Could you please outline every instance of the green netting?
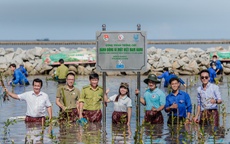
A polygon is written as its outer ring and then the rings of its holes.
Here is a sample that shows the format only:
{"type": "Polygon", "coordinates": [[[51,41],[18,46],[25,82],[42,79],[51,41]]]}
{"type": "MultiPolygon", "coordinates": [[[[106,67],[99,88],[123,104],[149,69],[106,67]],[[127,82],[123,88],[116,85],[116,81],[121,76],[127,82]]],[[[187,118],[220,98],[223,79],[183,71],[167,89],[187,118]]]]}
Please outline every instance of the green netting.
{"type": "Polygon", "coordinates": [[[51,53],[47,52],[43,54],[42,59],[44,63],[51,64],[59,61],[59,59],[63,59],[66,62],[88,62],[95,61],[96,59],[96,51],[94,50],[88,50],[82,49],[84,50],[74,50],[62,52],[51,53]]]}
{"type": "Polygon", "coordinates": [[[217,52],[213,53],[210,53],[210,57],[211,59],[214,54],[217,55],[219,60],[230,60],[230,52],[217,52]]]}

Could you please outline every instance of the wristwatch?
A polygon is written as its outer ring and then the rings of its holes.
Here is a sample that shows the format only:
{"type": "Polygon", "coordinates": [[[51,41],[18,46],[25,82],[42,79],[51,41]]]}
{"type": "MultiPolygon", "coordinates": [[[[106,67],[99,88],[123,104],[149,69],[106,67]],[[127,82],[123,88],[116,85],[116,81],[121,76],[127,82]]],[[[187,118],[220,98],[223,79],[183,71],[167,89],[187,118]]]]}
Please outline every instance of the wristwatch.
{"type": "Polygon", "coordinates": [[[216,98],[216,104],[218,104],[218,100],[216,98]]]}

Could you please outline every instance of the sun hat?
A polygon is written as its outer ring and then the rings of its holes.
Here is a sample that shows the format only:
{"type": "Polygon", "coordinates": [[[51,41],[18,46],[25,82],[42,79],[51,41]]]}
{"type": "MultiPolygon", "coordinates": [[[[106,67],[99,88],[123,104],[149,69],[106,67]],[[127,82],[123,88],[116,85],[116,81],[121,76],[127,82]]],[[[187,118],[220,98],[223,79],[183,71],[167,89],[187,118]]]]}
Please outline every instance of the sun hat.
{"type": "Polygon", "coordinates": [[[127,90],[129,88],[129,84],[124,82],[121,82],[120,87],[125,87],[127,90]]]}
{"type": "Polygon", "coordinates": [[[149,77],[144,80],[144,81],[147,85],[148,83],[149,79],[150,80],[156,83],[161,83],[159,82],[161,81],[157,80],[157,76],[155,74],[151,74],[147,76],[149,77]]]}

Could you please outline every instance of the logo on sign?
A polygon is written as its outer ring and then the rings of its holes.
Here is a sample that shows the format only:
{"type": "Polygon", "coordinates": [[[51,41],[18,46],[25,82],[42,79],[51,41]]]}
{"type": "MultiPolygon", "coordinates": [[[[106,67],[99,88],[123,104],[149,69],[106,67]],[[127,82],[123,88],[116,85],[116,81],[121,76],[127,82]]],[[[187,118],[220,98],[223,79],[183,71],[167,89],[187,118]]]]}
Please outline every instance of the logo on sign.
{"type": "Polygon", "coordinates": [[[108,34],[104,34],[103,37],[104,41],[108,41],[109,39],[109,35],[108,34]]]}
{"type": "Polygon", "coordinates": [[[122,60],[118,60],[118,62],[116,66],[117,69],[124,69],[124,63],[123,65],[122,60]]]}
{"type": "Polygon", "coordinates": [[[119,36],[118,34],[118,38],[119,40],[123,40],[124,39],[124,35],[120,34],[119,36]]]}
{"type": "Polygon", "coordinates": [[[139,41],[139,35],[138,34],[134,34],[133,38],[135,42],[139,41]]]}

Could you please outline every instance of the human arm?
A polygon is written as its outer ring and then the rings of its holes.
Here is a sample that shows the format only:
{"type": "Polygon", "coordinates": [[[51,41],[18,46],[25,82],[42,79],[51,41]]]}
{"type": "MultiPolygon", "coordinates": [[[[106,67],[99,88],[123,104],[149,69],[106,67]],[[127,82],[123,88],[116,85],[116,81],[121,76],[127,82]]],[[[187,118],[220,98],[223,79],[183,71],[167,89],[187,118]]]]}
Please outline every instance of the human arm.
{"type": "Polygon", "coordinates": [[[160,107],[156,109],[155,107],[151,107],[153,108],[150,110],[158,112],[159,111],[160,111],[164,109],[164,105],[160,106],[160,107]]]}
{"type": "Polygon", "coordinates": [[[174,102],[171,106],[167,106],[165,109],[166,112],[169,112],[173,109],[177,109],[178,107],[179,106],[175,103],[174,102]]]}
{"type": "Polygon", "coordinates": [[[164,77],[165,73],[163,73],[159,76],[157,76],[158,79],[162,79],[164,77]]]}
{"type": "Polygon", "coordinates": [[[82,115],[84,103],[83,102],[79,102],[79,119],[83,118],[83,115],[82,115]]]}
{"type": "Polygon", "coordinates": [[[196,114],[194,118],[193,117],[193,121],[198,123],[199,122],[199,118],[201,109],[199,105],[198,104],[196,114]]]}
{"type": "Polygon", "coordinates": [[[58,67],[55,74],[55,77],[58,78],[60,71],[60,67],[58,67]]]}
{"type": "Polygon", "coordinates": [[[215,85],[214,84],[213,91],[215,93],[212,94],[213,96],[211,100],[209,101],[213,104],[221,104],[222,103],[221,94],[219,88],[219,86],[215,85]]]}
{"type": "Polygon", "coordinates": [[[51,107],[47,107],[47,111],[49,116],[49,121],[53,120],[52,119],[52,107],[50,106],[51,107]]]}
{"type": "Polygon", "coordinates": [[[81,91],[81,92],[79,100],[79,118],[83,118],[82,112],[83,113],[84,104],[85,92],[83,88],[81,91]]]}
{"type": "Polygon", "coordinates": [[[186,107],[187,111],[186,118],[186,122],[190,122],[190,116],[192,112],[192,107],[191,100],[189,94],[186,94],[185,100],[186,104],[187,109],[186,107]]]}
{"type": "Polygon", "coordinates": [[[174,102],[171,101],[171,103],[169,98],[170,96],[169,94],[166,98],[165,110],[167,113],[172,111],[173,109],[177,109],[178,105],[174,102]]]}
{"type": "Polygon", "coordinates": [[[128,119],[127,124],[129,127],[131,120],[132,108],[133,107],[128,107],[127,114],[128,112],[128,119]]]}
{"type": "MultiPolygon", "coordinates": [[[[146,103],[143,97],[140,96],[140,102],[144,105],[146,105],[146,103]]],[[[135,91],[135,95],[138,96],[139,92],[139,90],[137,88],[135,91]]]]}
{"type": "Polygon", "coordinates": [[[184,81],[180,78],[179,79],[180,83],[184,86],[186,87],[186,85],[184,81]]]}
{"type": "Polygon", "coordinates": [[[6,93],[10,96],[15,99],[19,99],[18,95],[9,91],[7,91],[9,90],[5,88],[6,93]]]}
{"type": "Polygon", "coordinates": [[[197,101],[197,110],[195,115],[193,119],[194,122],[199,122],[199,118],[201,109],[200,105],[201,107],[201,95],[199,91],[199,90],[198,88],[197,101]]]}
{"type": "Polygon", "coordinates": [[[61,93],[64,93],[63,89],[64,88],[60,87],[57,89],[56,96],[56,102],[57,106],[59,106],[64,112],[66,110],[66,106],[65,105],[64,99],[61,98],[63,98],[63,94],[61,93]]]}
{"type": "Polygon", "coordinates": [[[64,112],[66,109],[66,107],[60,102],[60,98],[56,98],[56,103],[64,112]]]}
{"type": "Polygon", "coordinates": [[[153,107],[152,110],[153,111],[160,111],[164,109],[166,102],[166,97],[164,93],[164,92],[161,91],[160,94],[160,99],[159,104],[160,102],[160,107],[158,108],[157,109],[153,107]]]}
{"type": "Polygon", "coordinates": [[[110,102],[110,99],[108,97],[109,89],[107,89],[105,94],[104,95],[104,102],[110,102]]]}
{"type": "Polygon", "coordinates": [[[215,93],[216,99],[216,104],[221,104],[222,103],[221,94],[219,88],[219,86],[215,86],[214,95],[215,93]]]}
{"type": "Polygon", "coordinates": [[[20,74],[18,69],[17,68],[14,72],[14,77],[12,81],[11,80],[10,85],[15,85],[19,83],[20,79],[20,74]]]}
{"type": "Polygon", "coordinates": [[[22,72],[27,78],[28,74],[27,71],[23,66],[22,68],[22,72]]]}
{"type": "Polygon", "coordinates": [[[216,72],[217,74],[220,70],[221,68],[222,70],[222,66],[220,61],[218,60],[216,60],[216,72]]]}

